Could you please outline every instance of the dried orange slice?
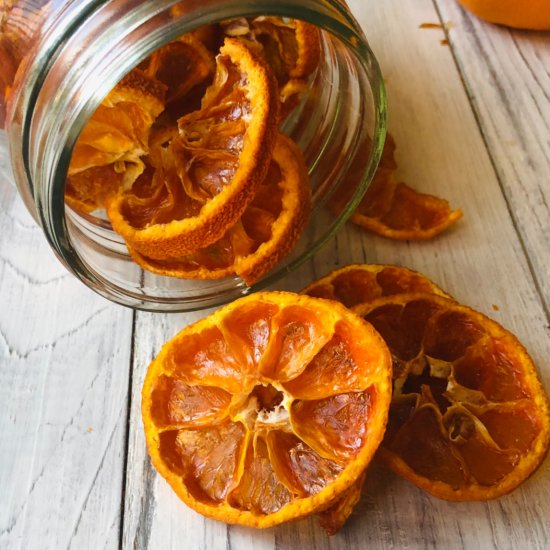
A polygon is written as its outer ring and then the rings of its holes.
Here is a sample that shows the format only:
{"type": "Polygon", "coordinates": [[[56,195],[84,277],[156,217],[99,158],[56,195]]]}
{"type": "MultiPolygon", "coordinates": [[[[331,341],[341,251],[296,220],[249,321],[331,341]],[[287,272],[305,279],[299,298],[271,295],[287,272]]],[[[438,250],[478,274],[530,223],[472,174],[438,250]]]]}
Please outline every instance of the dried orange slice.
{"type": "Polygon", "coordinates": [[[302,517],[324,509],[361,476],[382,438],[390,399],[391,365],[387,347],[373,328],[343,306],[334,302],[283,292],[263,292],[240,299],[185,329],[165,345],[148,370],[142,392],[142,412],[147,446],[153,465],[186,504],[206,516],[223,521],[257,527],[267,527],[302,517]]]}
{"type": "MultiPolygon", "coordinates": [[[[419,193],[404,183],[398,182],[395,176],[397,165],[394,158],[395,143],[392,137],[388,134],[379,167],[365,195],[350,218],[352,222],[377,235],[397,240],[426,240],[434,237],[457,222],[463,215],[462,210],[451,210],[446,200],[431,195],[419,193]]],[[[333,199],[332,206],[335,211],[341,211],[355,191],[358,182],[352,177],[343,183],[337,197],[333,199]]]]}
{"type": "Polygon", "coordinates": [[[66,202],[77,210],[88,212],[102,207],[107,196],[117,191],[121,186],[126,187],[130,186],[144,169],[142,157],[148,153],[148,142],[151,126],[164,107],[165,86],[156,80],[148,77],[139,69],[134,69],[119,82],[98,107],[83,129],[74,148],[68,171],[68,177],[65,193],[66,202]]]}
{"type": "Polygon", "coordinates": [[[199,39],[192,34],[186,34],[175,41],[171,42],[155,51],[142,65],[144,71],[150,78],[155,78],[167,86],[166,100],[167,108],[175,120],[181,116],[200,107],[200,98],[206,88],[208,81],[214,73],[215,67],[214,56],[199,39]]]}
{"type": "Polygon", "coordinates": [[[318,28],[304,21],[270,16],[262,16],[251,19],[250,24],[254,38],[262,44],[267,57],[280,83],[286,82],[293,78],[307,78],[317,67],[320,59],[321,47],[320,37],[318,28]]]}
{"type": "Polygon", "coordinates": [[[321,41],[319,29],[311,24],[300,20],[270,16],[263,16],[250,19],[242,18],[223,22],[222,27],[226,35],[239,37],[262,44],[262,52],[275,75],[279,84],[281,108],[281,119],[285,119],[296,106],[307,89],[307,79],[315,70],[319,64],[321,52],[321,41]]]}
{"type": "Polygon", "coordinates": [[[169,153],[173,159],[179,185],[170,174],[172,191],[184,197],[175,202],[185,202],[189,207],[166,210],[160,219],[151,208],[149,219],[143,217],[143,208],[137,216],[133,211],[134,195],[132,190],[118,194],[107,204],[107,211],[114,229],[121,234],[132,248],[148,258],[160,260],[187,254],[216,242],[236,223],[253,198],[269,167],[277,133],[278,107],[276,83],[266,64],[241,41],[228,37],[217,58],[217,68],[214,80],[204,96],[201,109],[179,119],[179,135],[171,141],[169,153]]]}
{"type": "Polygon", "coordinates": [[[550,405],[531,359],[517,338],[494,321],[471,309],[441,296],[423,293],[413,293],[381,298],[353,308],[379,331],[392,352],[394,387],[388,427],[379,455],[394,471],[435,496],[450,500],[484,500],[494,498],[510,492],[528,478],[539,466],[547,453],[550,440],[550,405]]]}
{"type": "Polygon", "coordinates": [[[223,277],[234,274],[239,276],[248,284],[252,284],[276,265],[294,246],[306,224],[311,208],[311,193],[307,169],[300,150],[289,138],[279,135],[274,151],[270,170],[256,193],[254,198],[238,222],[216,243],[186,256],[164,260],[151,260],[128,247],[135,262],[147,270],[160,275],[185,278],[210,279],[223,277]]]}
{"type": "Polygon", "coordinates": [[[443,290],[425,276],[415,271],[401,266],[369,264],[351,264],[338,269],[315,281],[302,290],[302,293],[321,298],[336,300],[351,308],[362,303],[371,302],[380,297],[413,292],[422,292],[436,294],[450,298],[443,290]]]}

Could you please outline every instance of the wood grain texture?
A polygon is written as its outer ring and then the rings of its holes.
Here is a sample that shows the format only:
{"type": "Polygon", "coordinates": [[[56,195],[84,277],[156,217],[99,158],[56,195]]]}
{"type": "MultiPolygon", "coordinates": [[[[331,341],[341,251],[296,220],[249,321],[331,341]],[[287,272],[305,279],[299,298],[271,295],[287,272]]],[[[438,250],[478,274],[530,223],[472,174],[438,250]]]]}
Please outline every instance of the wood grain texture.
{"type": "MultiPolygon", "coordinates": [[[[441,195],[465,211],[465,218],[452,230],[429,243],[392,242],[369,235],[350,224],[309,263],[272,288],[299,290],[314,278],[349,262],[397,263],[421,270],[461,301],[493,317],[520,337],[538,364],[546,386],[550,387],[548,322],[530,267],[531,261],[516,230],[514,206],[504,197],[491,153],[482,134],[461,75],[449,47],[441,44],[443,31],[418,28],[422,22],[441,22],[431,0],[391,0],[366,3],[361,0],[348,2],[364,29],[384,72],[389,96],[390,130],[396,138],[400,178],[419,190],[441,195]]],[[[141,383],[145,367],[164,341],[197,316],[154,316],[139,313],[136,329],[135,360],[123,548],[176,548],[184,541],[189,548],[285,549],[306,548],[345,550],[353,548],[462,549],[547,548],[550,544],[550,529],[541,512],[550,486],[550,470],[548,462],[529,481],[511,495],[489,503],[448,503],[433,498],[375,464],[370,470],[362,500],[344,530],[328,539],[313,518],[259,532],[221,524],[201,518],[181,504],[162,479],[152,471],[145,453],[139,410],[141,383]]]]}
{"type": "Polygon", "coordinates": [[[95,548],[118,548],[120,523],[123,470],[126,443],[128,374],[132,312],[111,304],[93,294],[67,272],[52,255],[41,232],[25,210],[13,186],[0,183],[0,294],[1,298],[0,339],[0,548],[14,550],[20,548],[86,548],[92,540],[95,548]]]}
{"type": "Polygon", "coordinates": [[[434,0],[443,19],[450,22],[448,34],[450,43],[458,62],[467,91],[500,183],[529,258],[548,311],[550,311],[550,187],[548,183],[550,171],[550,33],[515,30],[487,23],[468,13],[453,0],[434,0]]]}

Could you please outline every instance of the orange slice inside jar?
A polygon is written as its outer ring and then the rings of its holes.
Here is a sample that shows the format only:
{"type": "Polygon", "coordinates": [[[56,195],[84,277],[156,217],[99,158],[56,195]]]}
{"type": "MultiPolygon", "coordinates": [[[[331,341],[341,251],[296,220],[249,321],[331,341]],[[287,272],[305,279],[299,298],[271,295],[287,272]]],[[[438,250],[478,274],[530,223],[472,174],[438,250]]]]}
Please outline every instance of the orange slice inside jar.
{"type": "Polygon", "coordinates": [[[184,278],[199,279],[212,279],[237,274],[249,285],[258,280],[289,254],[300,236],[307,222],[311,208],[311,192],[307,170],[300,150],[289,138],[279,135],[274,151],[272,163],[267,175],[256,193],[254,198],[237,223],[216,243],[186,256],[164,260],[153,260],[145,257],[129,247],[133,260],[148,271],[161,275],[184,278]]]}
{"type": "Polygon", "coordinates": [[[149,152],[148,143],[151,128],[156,118],[163,110],[166,89],[162,83],[148,76],[139,69],[134,69],[119,82],[103,101],[86,124],[77,141],[70,162],[65,192],[65,201],[75,210],[86,213],[104,207],[104,202],[108,196],[117,192],[121,187],[130,187],[144,169],[143,157],[149,152]]]}
{"type": "Polygon", "coordinates": [[[222,23],[222,28],[227,35],[239,37],[261,44],[262,53],[276,76],[280,88],[281,120],[285,119],[298,104],[301,98],[308,88],[307,80],[318,67],[321,57],[321,37],[318,27],[301,20],[271,16],[263,16],[250,19],[242,18],[222,23]]]}
{"type": "Polygon", "coordinates": [[[107,212],[113,227],[133,249],[146,257],[159,260],[191,253],[217,241],[235,224],[254,197],[256,190],[267,174],[277,133],[278,106],[277,85],[269,69],[261,59],[241,41],[228,37],[217,58],[217,68],[213,83],[207,90],[200,109],[183,117],[178,121],[179,134],[170,142],[169,153],[172,157],[184,201],[187,205],[185,209],[175,209],[171,220],[164,214],[162,221],[155,219],[153,208],[149,220],[140,215],[136,216],[132,208],[134,194],[132,189],[121,193],[108,202],[107,212]]]}
{"type": "Polygon", "coordinates": [[[362,475],[383,436],[390,399],[391,365],[387,347],[373,328],[340,304],[285,292],[263,292],[240,299],[185,329],[165,345],[148,369],[142,392],[142,413],[148,450],[154,466],[187,505],[206,516],[222,521],[257,527],[268,527],[325,509],[362,475]]]}

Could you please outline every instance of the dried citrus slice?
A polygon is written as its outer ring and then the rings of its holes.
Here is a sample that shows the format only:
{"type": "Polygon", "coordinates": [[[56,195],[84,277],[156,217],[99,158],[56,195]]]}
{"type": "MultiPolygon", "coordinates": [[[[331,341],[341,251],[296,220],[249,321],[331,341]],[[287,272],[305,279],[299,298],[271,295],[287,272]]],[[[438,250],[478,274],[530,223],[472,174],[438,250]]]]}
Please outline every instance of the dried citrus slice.
{"type": "Polygon", "coordinates": [[[162,259],[181,256],[216,242],[235,224],[254,197],[256,190],[263,180],[269,168],[276,136],[278,114],[277,85],[265,63],[242,42],[228,37],[217,58],[217,69],[214,81],[204,96],[201,109],[179,119],[179,135],[171,141],[169,153],[173,158],[180,189],[178,193],[192,208],[175,208],[169,217],[167,210],[160,220],[151,209],[149,219],[143,216],[143,208],[137,216],[133,210],[133,191],[122,192],[108,202],[107,211],[113,227],[134,250],[151,259],[162,259]]]}
{"type": "MultiPolygon", "coordinates": [[[[426,240],[434,237],[458,221],[463,215],[462,210],[451,210],[447,201],[432,195],[419,193],[404,183],[398,181],[395,176],[397,165],[394,158],[395,144],[392,137],[388,134],[379,167],[363,198],[350,218],[352,222],[378,235],[397,240],[426,240]]],[[[340,211],[354,193],[358,182],[352,177],[343,183],[337,197],[333,199],[332,206],[335,211],[340,211]]],[[[360,158],[357,162],[364,162],[360,158]]],[[[357,174],[362,172],[356,169],[357,174]]]]}
{"type": "Polygon", "coordinates": [[[181,116],[200,107],[200,98],[215,70],[214,56],[199,39],[192,34],[186,34],[175,41],[171,42],[155,51],[142,65],[144,72],[150,77],[155,78],[167,86],[166,100],[167,108],[175,120],[181,116]]]}
{"type": "Polygon", "coordinates": [[[153,465],[186,504],[209,517],[227,522],[259,527],[266,527],[302,517],[325,508],[361,476],[383,436],[390,399],[391,365],[387,347],[373,328],[343,306],[334,302],[283,292],[263,292],[240,299],[185,329],[165,345],[148,370],[142,392],[142,411],[146,440],[153,465]]]}
{"type": "Polygon", "coordinates": [[[318,28],[311,24],[300,20],[268,16],[262,16],[251,19],[250,24],[254,38],[263,45],[267,57],[280,83],[286,82],[293,78],[307,78],[317,67],[320,59],[321,47],[320,37],[318,28]]]}
{"type": "Polygon", "coordinates": [[[319,29],[311,24],[300,20],[270,16],[263,16],[250,19],[242,18],[226,21],[221,24],[225,34],[238,37],[262,44],[262,52],[275,75],[279,84],[281,108],[281,119],[285,119],[296,106],[307,89],[307,79],[315,70],[319,64],[321,52],[321,41],[319,29]]]}
{"type": "Polygon", "coordinates": [[[363,264],[351,264],[338,269],[315,281],[302,290],[302,293],[317,297],[336,300],[351,308],[356,305],[372,301],[380,297],[413,292],[433,293],[450,298],[443,290],[425,276],[415,271],[401,266],[391,265],[363,264]]]}
{"type": "Polygon", "coordinates": [[[494,321],[471,309],[441,296],[423,293],[413,293],[381,298],[353,308],[379,331],[391,350],[394,370],[393,396],[387,431],[379,455],[394,471],[435,496],[450,500],[484,500],[494,498],[512,491],[535,471],[546,455],[550,440],[550,405],[531,359],[517,338],[494,321]]]}
{"type": "Polygon", "coordinates": [[[279,135],[274,151],[271,167],[251,203],[243,214],[239,222],[234,226],[216,243],[186,256],[164,260],[152,260],[129,248],[134,260],[146,270],[162,275],[185,278],[206,279],[218,278],[236,274],[249,284],[253,283],[275,266],[279,261],[289,253],[298,239],[307,221],[311,207],[311,193],[307,169],[300,150],[289,138],[279,135]]]}
{"type": "Polygon", "coordinates": [[[67,203],[76,209],[86,212],[102,207],[107,196],[117,191],[120,186],[129,187],[144,169],[142,157],[148,153],[148,142],[151,126],[164,107],[165,86],[156,80],[148,77],[139,69],[134,69],[119,82],[98,107],[83,129],[74,148],[69,167],[65,196],[67,203]]]}

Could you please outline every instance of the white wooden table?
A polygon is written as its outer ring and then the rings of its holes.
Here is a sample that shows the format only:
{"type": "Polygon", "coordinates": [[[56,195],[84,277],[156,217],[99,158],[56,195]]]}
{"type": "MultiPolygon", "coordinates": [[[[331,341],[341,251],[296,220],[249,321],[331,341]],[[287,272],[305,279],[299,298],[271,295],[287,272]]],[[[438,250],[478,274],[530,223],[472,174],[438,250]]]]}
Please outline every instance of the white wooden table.
{"type": "MultiPolygon", "coordinates": [[[[163,342],[189,322],[205,314],[165,315],[134,312],[103,300],[74,279],[56,261],[12,186],[0,184],[0,549],[112,548],[209,550],[354,549],[550,549],[550,458],[528,482],[509,496],[487,503],[449,503],[438,500],[375,465],[370,471],[361,502],[346,527],[336,537],[327,538],[312,519],[259,532],[207,520],[186,508],[153,470],[146,455],[139,410],[141,385],[146,367],[163,342]]],[[[518,335],[536,361],[547,389],[550,382],[550,34],[513,31],[486,24],[465,13],[453,0],[357,0],[349,2],[382,65],[389,95],[390,129],[396,139],[400,176],[418,189],[438,194],[464,210],[465,218],[451,231],[430,243],[397,243],[370,236],[349,225],[311,263],[275,287],[298,290],[315,277],[350,262],[399,263],[425,273],[462,302],[484,312],[518,335]],[[420,28],[422,23],[444,23],[447,30],[420,28]]]]}

